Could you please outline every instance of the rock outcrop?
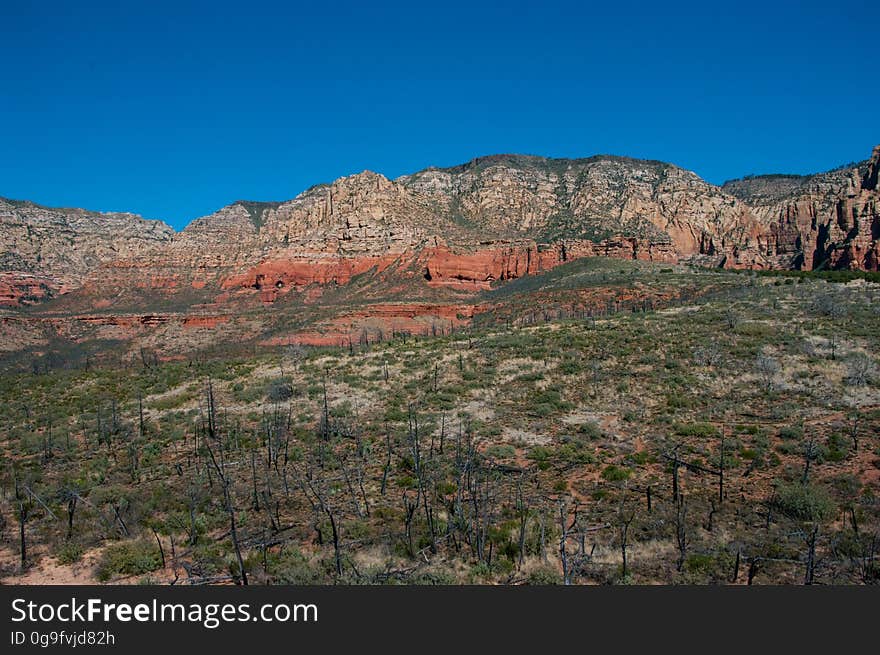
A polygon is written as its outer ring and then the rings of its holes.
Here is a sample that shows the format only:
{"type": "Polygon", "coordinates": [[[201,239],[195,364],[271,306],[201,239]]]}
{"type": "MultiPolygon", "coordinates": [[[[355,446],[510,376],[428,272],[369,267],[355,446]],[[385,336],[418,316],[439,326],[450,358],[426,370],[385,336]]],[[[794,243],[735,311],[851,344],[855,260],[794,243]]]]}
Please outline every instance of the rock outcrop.
{"type": "Polygon", "coordinates": [[[679,255],[699,254],[708,235],[715,238],[730,235],[740,239],[760,229],[744,204],[688,171],[666,163],[605,156],[575,160],[503,155],[477,159],[465,165],[447,169],[430,169],[397,180],[430,200],[440,213],[482,232],[523,235],[547,241],[569,238],[599,242],[607,238],[631,237],[672,243],[679,255]]]}
{"type": "Polygon", "coordinates": [[[878,205],[879,147],[868,162],[812,176],[765,176],[732,181],[719,188],[672,164],[608,156],[572,160],[513,155],[487,156],[453,168],[432,168],[393,180],[369,171],[313,187],[290,201],[273,203],[238,201],[209,216],[196,219],[179,234],[164,224],[129,214],[100,214],[82,210],[48,209],[31,203],[0,200],[0,305],[12,306],[43,301],[78,288],[93,306],[105,306],[111,297],[136,305],[139,292],[202,302],[250,294],[268,304],[289,292],[346,283],[367,271],[414,274],[429,286],[474,293],[494,283],[539,272],[578,257],[602,256],[672,262],[685,257],[707,265],[749,268],[877,268],[880,258],[878,205]]]}
{"type": "Polygon", "coordinates": [[[79,287],[86,276],[103,264],[121,259],[138,258],[153,250],[155,245],[170,243],[174,230],[162,222],[146,220],[133,214],[91,212],[79,209],[50,209],[33,203],[0,198],[0,305],[26,304],[43,300],[79,287]]]}
{"type": "MultiPolygon", "coordinates": [[[[723,188],[747,203],[766,230],[758,238],[760,252],[773,267],[811,270],[821,268],[831,269],[842,268],[877,270],[880,263],[880,191],[877,179],[880,166],[880,145],[874,149],[871,159],[858,165],[845,167],[817,175],[801,176],[780,175],[751,177],[726,183],[723,188]]],[[[754,262],[746,259],[736,264],[744,267],[752,267],[754,262]]]]}
{"type": "Polygon", "coordinates": [[[424,276],[430,286],[443,286],[468,289],[487,290],[494,284],[549,270],[563,263],[584,257],[599,256],[676,263],[678,259],[674,248],[669,243],[654,243],[648,240],[631,237],[620,237],[616,239],[606,239],[599,243],[582,240],[565,240],[553,243],[538,243],[530,241],[485,244],[472,252],[455,252],[442,242],[426,251],[426,261],[424,267],[424,276]]]}

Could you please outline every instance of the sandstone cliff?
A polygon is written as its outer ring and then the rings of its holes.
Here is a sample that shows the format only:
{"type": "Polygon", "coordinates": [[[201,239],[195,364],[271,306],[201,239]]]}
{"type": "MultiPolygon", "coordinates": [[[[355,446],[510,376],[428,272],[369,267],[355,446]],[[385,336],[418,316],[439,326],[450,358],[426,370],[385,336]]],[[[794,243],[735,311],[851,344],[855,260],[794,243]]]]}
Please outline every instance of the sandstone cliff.
{"type": "Polygon", "coordinates": [[[495,282],[543,271],[571,259],[595,255],[672,262],[684,257],[711,266],[761,268],[878,267],[878,175],[880,147],[870,161],[817,175],[753,177],[714,187],[691,172],[666,163],[608,156],[574,160],[512,155],[483,157],[453,168],[431,168],[393,180],[368,171],[312,187],[290,201],[274,203],[238,201],[176,233],[162,223],[127,214],[100,214],[79,210],[46,209],[33,204],[0,200],[0,302],[9,305],[36,301],[80,287],[98,303],[144,290],[169,295],[201,290],[203,302],[249,293],[268,303],[289,292],[343,284],[370,270],[422,277],[429,287],[446,287],[462,292],[484,289],[495,282]]]}
{"type": "Polygon", "coordinates": [[[745,202],[765,228],[759,238],[760,250],[779,267],[811,270],[818,268],[848,268],[877,270],[880,259],[880,191],[877,178],[880,167],[880,145],[874,149],[871,160],[824,173],[805,176],[777,175],[752,177],[726,183],[722,188],[745,202]]]}
{"type": "Polygon", "coordinates": [[[31,203],[0,198],[0,305],[11,305],[37,301],[78,287],[87,273],[106,263],[121,259],[136,258],[153,249],[154,245],[170,243],[174,230],[162,222],[146,220],[132,214],[91,212],[79,209],[51,209],[31,203]]]}

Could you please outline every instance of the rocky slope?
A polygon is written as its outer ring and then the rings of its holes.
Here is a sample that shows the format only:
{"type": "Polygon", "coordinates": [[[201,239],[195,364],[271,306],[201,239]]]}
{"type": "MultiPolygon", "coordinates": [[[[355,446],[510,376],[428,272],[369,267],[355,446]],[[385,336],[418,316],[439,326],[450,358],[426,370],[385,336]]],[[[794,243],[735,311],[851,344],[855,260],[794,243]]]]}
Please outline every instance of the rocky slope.
{"type": "Polygon", "coordinates": [[[806,176],[773,175],[752,177],[727,183],[721,188],[743,201],[766,229],[759,237],[760,251],[790,267],[810,270],[818,268],[848,268],[877,270],[880,263],[880,189],[877,184],[880,167],[880,146],[876,146],[870,160],[824,173],[806,176]]]}
{"type": "MultiPolygon", "coordinates": [[[[457,168],[428,170],[393,181],[370,171],[311,188],[291,201],[275,204],[238,202],[191,224],[167,246],[157,250],[153,257],[113,264],[116,269],[137,268],[136,280],[162,288],[217,286],[231,292],[255,290],[268,302],[279,294],[317,284],[346,283],[352,276],[377,266],[380,271],[400,259],[423,262],[423,275],[433,286],[446,285],[462,289],[481,289],[496,281],[544,270],[572,258],[595,255],[674,262],[685,256],[720,248],[725,243],[743,244],[761,229],[745,205],[689,172],[667,164],[606,156],[574,161],[520,156],[498,156],[478,159],[457,168]]],[[[124,284],[131,287],[131,276],[101,271],[98,276],[129,278],[124,284]]]]}
{"type": "MultiPolygon", "coordinates": [[[[505,310],[493,287],[587,257],[606,257],[674,264],[682,260],[713,266],[753,268],[878,268],[880,147],[869,161],[814,176],[759,176],[714,186],[690,172],[665,163],[606,156],[575,160],[506,155],[480,158],[454,168],[432,168],[393,180],[369,171],[312,187],[290,201],[275,203],[239,201],[194,221],[178,234],[165,224],[131,215],[44,208],[31,203],[0,200],[0,353],[7,357],[92,357],[114,342],[129,359],[152,353],[173,357],[234,343],[254,347],[292,344],[337,345],[398,333],[441,334],[505,310]]],[[[542,295],[539,283],[524,304],[539,312],[549,304],[583,311],[612,301],[599,291],[559,291],[560,297],[542,295]]],[[[632,288],[633,304],[663,302],[632,288]]]]}
{"type": "Polygon", "coordinates": [[[389,280],[418,280],[424,289],[446,289],[461,294],[484,290],[494,283],[547,270],[572,259],[595,255],[673,263],[684,257],[711,266],[763,268],[878,267],[878,147],[870,161],[813,176],[765,176],[732,181],[719,188],[672,164],[609,156],[573,160],[514,155],[487,156],[453,168],[431,168],[393,180],[369,171],[313,187],[288,202],[270,203],[239,201],[192,223],[176,235],[167,225],[128,214],[98,214],[81,210],[54,210],[27,203],[0,200],[0,304],[23,304],[78,289],[67,305],[74,310],[126,306],[137,312],[159,296],[178,307],[226,305],[248,299],[268,304],[291,292],[305,292],[304,301],[312,301],[330,287],[348,284],[355,277],[371,271],[389,280]]]}
{"type": "Polygon", "coordinates": [[[52,209],[31,203],[0,198],[0,306],[36,302],[79,287],[85,275],[105,263],[142,256],[158,244],[170,244],[174,230],[162,222],[146,220],[136,215],[124,213],[99,213],[78,209],[52,209]]]}

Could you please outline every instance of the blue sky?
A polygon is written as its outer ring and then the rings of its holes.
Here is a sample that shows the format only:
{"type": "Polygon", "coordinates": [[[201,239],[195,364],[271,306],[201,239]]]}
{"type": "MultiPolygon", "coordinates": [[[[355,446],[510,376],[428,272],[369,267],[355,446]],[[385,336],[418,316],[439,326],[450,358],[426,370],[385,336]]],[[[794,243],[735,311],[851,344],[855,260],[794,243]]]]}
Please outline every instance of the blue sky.
{"type": "Polygon", "coordinates": [[[0,195],[50,205],[133,211],[179,227],[234,200],[285,200],[315,183],[368,169],[393,177],[432,165],[451,166],[481,155],[514,152],[571,158],[606,153],[665,160],[689,168],[714,183],[751,173],[819,171],[866,157],[880,140],[877,53],[880,12],[879,2],[730,2],[719,8],[712,3],[448,2],[267,3],[179,2],[38,2],[3,0],[0,4],[0,195]]]}

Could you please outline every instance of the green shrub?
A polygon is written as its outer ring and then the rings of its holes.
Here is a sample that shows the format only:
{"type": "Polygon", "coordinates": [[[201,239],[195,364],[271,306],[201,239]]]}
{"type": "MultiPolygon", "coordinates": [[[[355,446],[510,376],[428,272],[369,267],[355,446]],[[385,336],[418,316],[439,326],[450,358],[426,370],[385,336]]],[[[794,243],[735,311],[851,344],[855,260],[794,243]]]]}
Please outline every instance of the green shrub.
{"type": "Polygon", "coordinates": [[[96,574],[99,581],[105,582],[116,576],[129,576],[147,573],[159,569],[161,565],[161,556],[156,544],[148,540],[135,540],[111,545],[107,547],[102,555],[97,568],[96,574]]]}
{"type": "Polygon", "coordinates": [[[560,573],[549,566],[543,566],[530,572],[527,577],[527,584],[532,585],[558,585],[560,581],[560,573]]]}
{"type": "Polygon", "coordinates": [[[734,564],[734,560],[730,553],[722,551],[714,552],[696,552],[688,554],[684,563],[684,579],[685,583],[700,584],[727,581],[734,564]]]}
{"type": "Polygon", "coordinates": [[[792,483],[780,485],[776,492],[774,504],[783,514],[793,519],[804,521],[820,521],[831,516],[835,510],[834,502],[825,488],[809,484],[792,483]]]}
{"type": "Polygon", "coordinates": [[[512,445],[506,444],[495,444],[487,448],[484,453],[486,457],[494,459],[507,459],[515,457],[516,453],[515,449],[512,445]]]}
{"type": "Polygon", "coordinates": [[[299,550],[292,548],[287,548],[279,555],[274,556],[269,563],[269,572],[276,584],[303,585],[314,585],[322,583],[324,577],[320,566],[314,566],[309,561],[299,550]]]}
{"type": "Polygon", "coordinates": [[[442,570],[431,571],[430,570],[414,574],[407,579],[407,584],[412,585],[428,586],[443,585],[447,586],[456,584],[459,582],[452,571],[442,570]]]}
{"type": "Polygon", "coordinates": [[[685,561],[684,566],[687,571],[705,573],[709,572],[715,566],[715,559],[712,555],[704,553],[693,553],[688,555],[685,561]]]}
{"type": "Polygon", "coordinates": [[[572,359],[565,359],[559,366],[560,372],[565,375],[574,375],[583,371],[583,365],[578,360],[572,359]]]}
{"type": "Polygon", "coordinates": [[[553,450],[545,446],[536,446],[531,448],[527,455],[527,458],[535,462],[540,470],[547,470],[550,466],[550,458],[554,455],[553,450]]]}
{"type": "Polygon", "coordinates": [[[293,386],[289,380],[282,378],[272,380],[267,386],[266,393],[267,399],[271,402],[282,402],[288,400],[294,396],[294,390],[293,386]]]}
{"type": "Polygon", "coordinates": [[[82,557],[84,550],[81,545],[73,541],[65,541],[57,550],[56,555],[58,562],[63,565],[69,565],[79,561],[82,557]]]}
{"type": "Polygon", "coordinates": [[[568,402],[563,400],[560,391],[554,388],[548,388],[533,395],[531,399],[531,413],[543,418],[556,412],[572,409],[573,405],[568,402]]]}
{"type": "Polygon", "coordinates": [[[582,435],[591,440],[599,439],[602,435],[602,432],[599,426],[593,421],[588,421],[578,426],[577,430],[580,435],[582,435]]]}
{"type": "Polygon", "coordinates": [[[634,452],[630,454],[626,457],[627,461],[639,465],[644,465],[653,460],[653,458],[648,451],[642,450],[643,451],[634,452]]]}
{"type": "Polygon", "coordinates": [[[631,470],[627,468],[614,465],[608,465],[603,470],[601,474],[602,478],[608,481],[620,481],[627,480],[631,474],[631,470]]]}
{"type": "Polygon", "coordinates": [[[827,452],[827,457],[828,461],[835,462],[843,461],[849,454],[849,440],[841,434],[835,432],[830,435],[828,439],[827,452]]]}
{"type": "Polygon", "coordinates": [[[669,393],[666,397],[667,406],[671,409],[685,409],[693,407],[695,403],[693,399],[679,393],[669,393]]]}

